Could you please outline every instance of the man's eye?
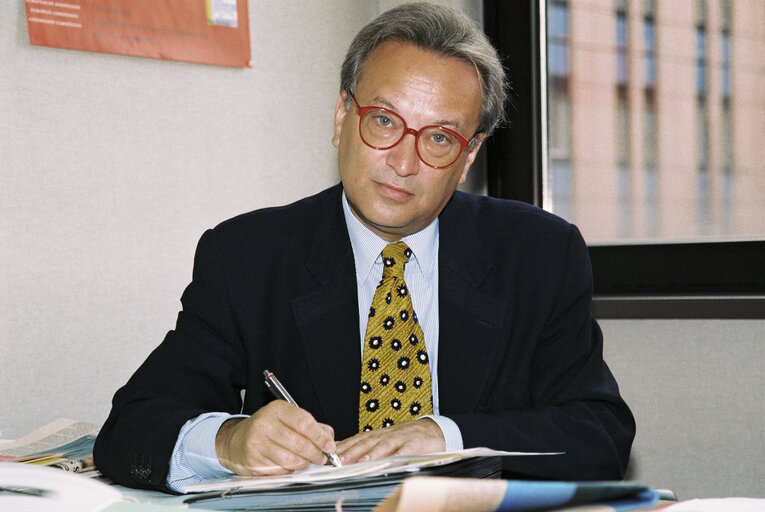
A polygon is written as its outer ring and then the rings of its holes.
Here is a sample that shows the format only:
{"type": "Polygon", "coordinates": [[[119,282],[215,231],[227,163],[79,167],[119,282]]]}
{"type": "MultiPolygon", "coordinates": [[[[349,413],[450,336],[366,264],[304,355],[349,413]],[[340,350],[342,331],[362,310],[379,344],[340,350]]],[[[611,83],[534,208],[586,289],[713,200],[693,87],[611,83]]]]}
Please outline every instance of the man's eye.
{"type": "Polygon", "coordinates": [[[392,120],[388,117],[384,115],[376,115],[375,118],[378,124],[383,127],[387,127],[391,126],[392,122],[392,120]]]}
{"type": "Polygon", "coordinates": [[[433,134],[432,139],[435,143],[440,144],[444,144],[448,142],[448,140],[445,134],[441,133],[437,133],[433,134]]]}

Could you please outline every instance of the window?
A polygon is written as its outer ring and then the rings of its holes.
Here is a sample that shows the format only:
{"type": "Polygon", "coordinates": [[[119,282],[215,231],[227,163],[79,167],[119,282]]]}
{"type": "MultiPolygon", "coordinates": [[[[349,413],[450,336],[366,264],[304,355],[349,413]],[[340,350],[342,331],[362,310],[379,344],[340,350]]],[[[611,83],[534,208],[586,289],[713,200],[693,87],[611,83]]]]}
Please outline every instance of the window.
{"type": "Polygon", "coordinates": [[[617,63],[617,83],[621,86],[627,87],[628,79],[628,34],[626,0],[622,0],[618,2],[616,12],[616,41],[617,63]]]}
{"type": "Polygon", "coordinates": [[[568,10],[566,0],[550,0],[548,12],[548,25],[547,30],[548,36],[547,40],[548,72],[551,78],[556,79],[565,79],[568,74],[568,10]]]}
{"type": "MultiPolygon", "coordinates": [[[[765,28],[755,22],[765,14],[765,4],[758,0],[726,0],[685,2],[558,0],[501,1],[484,0],[484,27],[506,60],[515,94],[511,125],[501,130],[487,144],[488,194],[533,202],[577,224],[591,248],[596,296],[653,296],[710,300],[709,315],[765,317],[765,216],[760,205],[765,204],[765,73],[759,50],[765,41],[765,28]],[[720,314],[720,301],[733,305],[720,314]]],[[[667,312],[666,316],[699,314],[705,308],[692,300],[691,306],[667,312]]],[[[654,303],[648,315],[665,316],[654,303]]]]}
{"type": "Polygon", "coordinates": [[[722,121],[721,129],[722,135],[722,199],[722,222],[725,232],[732,231],[733,210],[732,191],[733,180],[732,171],[734,166],[733,157],[732,125],[731,108],[731,76],[730,69],[731,65],[730,52],[730,0],[721,0],[721,18],[720,35],[721,69],[720,84],[721,90],[720,105],[722,121]]]}
{"type": "Polygon", "coordinates": [[[645,88],[654,88],[656,77],[656,40],[653,2],[645,2],[645,6],[643,12],[644,52],[645,80],[645,88]]]}
{"type": "Polygon", "coordinates": [[[570,114],[568,86],[569,71],[568,38],[569,27],[567,2],[563,0],[551,0],[548,11],[547,33],[548,77],[548,110],[552,114],[548,116],[548,129],[549,181],[551,185],[550,196],[551,202],[556,205],[556,210],[565,215],[571,215],[571,203],[572,189],[570,159],[570,114]]]}

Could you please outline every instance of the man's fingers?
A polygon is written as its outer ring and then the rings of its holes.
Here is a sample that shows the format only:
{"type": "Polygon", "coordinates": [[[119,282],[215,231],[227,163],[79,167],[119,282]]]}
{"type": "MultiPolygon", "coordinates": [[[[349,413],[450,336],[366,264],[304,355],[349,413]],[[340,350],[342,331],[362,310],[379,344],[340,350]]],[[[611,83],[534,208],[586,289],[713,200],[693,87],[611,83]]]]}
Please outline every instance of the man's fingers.
{"type": "Polygon", "coordinates": [[[308,438],[300,432],[293,430],[288,425],[281,424],[281,428],[269,432],[271,444],[268,454],[271,459],[276,461],[282,467],[293,470],[306,468],[311,463],[319,465],[323,464],[325,457],[323,451],[319,448],[308,438]]]}
{"type": "Polygon", "coordinates": [[[431,453],[445,450],[445,443],[440,428],[433,420],[427,418],[421,420],[405,422],[394,426],[367,432],[363,432],[338,443],[338,454],[344,463],[350,463],[381,458],[393,455],[407,455],[431,453]]]}
{"type": "Polygon", "coordinates": [[[403,449],[411,444],[409,440],[403,439],[398,439],[394,437],[384,437],[367,447],[364,453],[360,457],[366,460],[372,460],[398,454],[404,454],[411,455],[417,453],[417,450],[413,450],[410,446],[409,451],[403,449]]]}
{"type": "Polygon", "coordinates": [[[310,444],[305,442],[295,435],[283,435],[264,445],[262,452],[264,456],[271,460],[280,467],[290,471],[303,469],[318,459],[320,460],[323,454],[310,444]],[[288,439],[293,437],[298,440],[291,444],[288,439]]]}
{"type": "Polygon", "coordinates": [[[272,475],[288,473],[288,471],[280,466],[265,454],[267,446],[260,439],[249,434],[255,419],[251,417],[246,419],[238,418],[226,421],[220,428],[216,437],[216,450],[220,464],[239,475],[272,475]]]}
{"type": "Polygon", "coordinates": [[[322,452],[332,451],[336,450],[336,445],[334,439],[334,430],[328,425],[322,424],[317,422],[309,412],[291,405],[289,409],[282,408],[279,412],[279,417],[283,424],[301,436],[322,452]]]}
{"type": "Polygon", "coordinates": [[[258,475],[273,476],[289,474],[291,471],[281,466],[277,461],[273,460],[264,453],[260,452],[256,454],[252,453],[249,457],[245,458],[242,465],[235,470],[236,473],[242,475],[258,475]]]}
{"type": "Polygon", "coordinates": [[[352,444],[344,445],[338,452],[338,454],[344,462],[350,463],[376,459],[385,457],[396,453],[406,440],[392,432],[385,432],[381,430],[374,433],[360,434],[360,438],[355,440],[352,444]]]}
{"type": "Polygon", "coordinates": [[[238,474],[255,475],[276,475],[307,467],[311,463],[321,465],[327,461],[324,452],[336,449],[331,427],[319,423],[306,411],[280,400],[275,400],[260,409],[249,418],[227,421],[221,427],[216,438],[216,451],[222,465],[238,474]]]}
{"type": "Polygon", "coordinates": [[[321,428],[314,418],[306,411],[279,400],[270,403],[259,411],[258,423],[253,426],[253,433],[266,441],[261,448],[266,455],[280,466],[288,470],[303,469],[312,463],[320,465],[324,463],[325,457],[321,448],[314,439],[327,435],[326,429],[321,428]]]}

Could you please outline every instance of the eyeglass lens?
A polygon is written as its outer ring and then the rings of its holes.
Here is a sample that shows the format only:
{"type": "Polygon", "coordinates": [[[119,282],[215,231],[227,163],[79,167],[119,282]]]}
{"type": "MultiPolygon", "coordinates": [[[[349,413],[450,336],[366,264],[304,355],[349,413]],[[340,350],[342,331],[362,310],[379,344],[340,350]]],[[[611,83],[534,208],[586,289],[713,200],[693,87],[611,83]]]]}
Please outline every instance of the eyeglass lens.
{"type": "MultiPolygon", "coordinates": [[[[387,149],[395,145],[404,137],[406,129],[404,119],[392,112],[374,109],[366,112],[360,123],[360,132],[363,139],[367,144],[378,149],[387,149]]],[[[420,158],[428,165],[435,167],[445,167],[452,164],[459,156],[462,150],[462,146],[459,140],[455,135],[436,126],[430,126],[423,129],[417,136],[417,151],[420,158]]]]}

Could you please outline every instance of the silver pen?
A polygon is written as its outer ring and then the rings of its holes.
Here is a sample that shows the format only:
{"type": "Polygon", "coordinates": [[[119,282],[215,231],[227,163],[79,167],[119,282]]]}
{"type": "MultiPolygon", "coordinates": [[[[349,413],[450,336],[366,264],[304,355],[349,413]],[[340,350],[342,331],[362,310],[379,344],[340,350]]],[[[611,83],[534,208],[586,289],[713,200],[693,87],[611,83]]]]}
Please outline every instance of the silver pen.
{"type": "MultiPolygon", "coordinates": [[[[266,369],[263,373],[265,377],[265,385],[277,399],[282,399],[299,408],[299,406],[286,389],[277,378],[274,373],[266,369]]],[[[339,458],[335,452],[325,452],[325,454],[332,465],[336,467],[342,467],[342,465],[339,458]]]]}

